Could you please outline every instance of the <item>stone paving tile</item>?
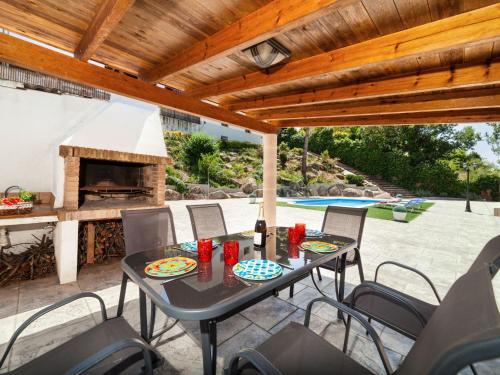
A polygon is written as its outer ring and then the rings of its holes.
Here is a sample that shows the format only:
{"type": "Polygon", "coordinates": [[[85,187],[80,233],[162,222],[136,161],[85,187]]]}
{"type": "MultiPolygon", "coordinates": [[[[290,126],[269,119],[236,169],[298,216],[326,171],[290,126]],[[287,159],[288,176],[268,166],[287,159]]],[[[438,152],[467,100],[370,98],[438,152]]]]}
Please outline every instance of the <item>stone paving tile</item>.
{"type": "MultiPolygon", "coordinates": [[[[291,322],[296,322],[300,324],[304,324],[305,310],[299,308],[279,323],[273,327],[268,331],[273,335],[282,329],[291,322]]],[[[309,328],[317,334],[321,336],[323,332],[329,324],[330,322],[318,316],[313,315],[310,320],[309,328]]]]}
{"type": "Polygon", "coordinates": [[[250,320],[262,328],[268,330],[270,329],[296,310],[297,308],[291,304],[275,297],[270,297],[248,308],[241,312],[241,315],[250,320]]]}
{"type": "MultiPolygon", "coordinates": [[[[226,341],[253,323],[251,321],[240,314],[237,314],[217,324],[217,341],[218,345],[219,345],[226,341]]],[[[198,321],[180,321],[179,324],[181,328],[187,332],[199,343],[201,338],[199,323],[198,321]]]]}
{"type": "MultiPolygon", "coordinates": [[[[430,210],[409,224],[367,218],[361,251],[366,280],[372,280],[377,266],[381,261],[392,260],[410,265],[428,274],[443,297],[455,279],[466,271],[486,241],[500,232],[500,219],[492,216],[485,205],[473,202],[472,210],[480,213],[464,214],[462,202],[438,201],[430,210]]],[[[103,265],[85,266],[80,273],[78,283],[58,285],[56,276],[38,280],[16,283],[0,290],[0,300],[9,302],[0,306],[0,346],[7,341],[16,326],[38,309],[83,290],[96,291],[105,301],[110,316],[115,315],[121,278],[119,262],[103,265]]],[[[219,362],[218,373],[222,373],[223,364],[236,352],[245,347],[254,347],[292,321],[303,322],[304,310],[310,300],[321,295],[313,288],[311,278],[296,283],[294,298],[288,299],[288,290],[281,291],[279,298],[271,297],[252,308],[218,325],[219,362]]],[[[54,346],[78,332],[87,329],[100,319],[97,302],[90,300],[69,307],[57,317],[35,326],[21,340],[21,346],[14,351],[10,365],[14,366],[54,346]]],[[[197,322],[182,322],[174,326],[154,343],[166,360],[163,367],[156,374],[190,374],[203,372],[197,322]]],[[[340,348],[343,342],[345,329],[341,321],[336,319],[337,311],[333,307],[318,303],[313,310],[310,328],[340,348]]],[[[352,321],[349,351],[354,358],[377,373],[384,373],[375,347],[360,325],[352,321]]],[[[229,233],[252,228],[257,214],[258,205],[249,205],[247,199],[220,201],[225,214],[229,233]]],[[[388,270],[383,270],[385,284],[435,304],[432,291],[416,277],[405,276],[399,271],[388,270]]],[[[387,349],[394,368],[412,346],[412,341],[373,321],[372,323],[387,349]]],[[[279,225],[292,225],[297,221],[306,222],[309,228],[320,229],[323,213],[316,211],[279,207],[277,216],[279,225]]],[[[169,202],[173,210],[179,242],[192,240],[192,231],[185,205],[191,202],[169,202]]],[[[139,330],[138,296],[137,287],[129,282],[126,298],[125,317],[135,329],[139,330]]],[[[356,267],[351,267],[346,270],[347,293],[360,282],[356,267]]],[[[333,276],[326,270],[321,271],[326,280],[322,283],[321,289],[333,296],[333,276]]],[[[500,361],[477,365],[481,374],[494,374],[500,365],[500,361]]],[[[174,321],[158,311],[156,333],[164,326],[170,326],[174,321]]],[[[500,277],[493,280],[498,302],[500,295],[500,277]]],[[[471,374],[467,369],[462,373],[471,374]]]]}
{"type": "Polygon", "coordinates": [[[8,317],[16,314],[17,313],[19,298],[19,290],[20,288],[18,280],[4,287],[0,287],[0,302],[1,300],[0,309],[0,319],[8,317]]]}
{"type": "MultiPolygon", "coordinates": [[[[287,300],[290,298],[289,296],[289,292],[290,294],[289,287],[279,291],[278,297],[283,300],[287,300]]],[[[294,294],[295,294],[306,288],[306,285],[303,284],[299,282],[296,282],[294,286],[294,294]]]]}
{"type": "Polygon", "coordinates": [[[268,332],[254,324],[252,324],[222,344],[218,349],[218,361],[219,371],[226,367],[234,354],[245,348],[254,348],[271,336],[268,332]]]}

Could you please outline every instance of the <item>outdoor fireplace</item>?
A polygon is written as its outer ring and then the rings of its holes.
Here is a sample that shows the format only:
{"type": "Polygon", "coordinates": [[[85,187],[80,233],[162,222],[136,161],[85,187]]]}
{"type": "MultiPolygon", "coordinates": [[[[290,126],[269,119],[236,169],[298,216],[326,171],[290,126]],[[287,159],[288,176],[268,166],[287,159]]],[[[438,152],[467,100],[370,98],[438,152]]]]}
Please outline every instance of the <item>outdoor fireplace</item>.
{"type": "Polygon", "coordinates": [[[164,204],[165,178],[165,167],[171,160],[167,157],[72,146],[61,145],[59,152],[64,159],[64,189],[63,208],[59,212],[59,220],[98,220],[119,218],[121,209],[150,207],[164,204]]]}
{"type": "Polygon", "coordinates": [[[147,199],[152,197],[153,187],[147,186],[145,177],[149,172],[150,166],[138,163],[120,162],[105,160],[97,160],[81,158],[80,161],[79,184],[79,208],[85,207],[89,208],[102,207],[109,207],[115,205],[119,205],[129,201],[136,203],[147,203],[147,199]]]}

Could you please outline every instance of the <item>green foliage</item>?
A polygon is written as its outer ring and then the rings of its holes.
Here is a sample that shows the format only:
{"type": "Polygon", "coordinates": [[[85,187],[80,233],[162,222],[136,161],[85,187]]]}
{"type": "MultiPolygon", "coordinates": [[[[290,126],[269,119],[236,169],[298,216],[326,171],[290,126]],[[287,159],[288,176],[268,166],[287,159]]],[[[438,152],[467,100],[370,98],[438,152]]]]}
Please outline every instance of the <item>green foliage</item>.
{"type": "Polygon", "coordinates": [[[290,150],[290,149],[286,142],[285,144],[284,142],[279,144],[279,151],[278,149],[280,164],[282,169],[284,169],[287,161],[288,161],[288,154],[290,150]]]}
{"type": "Polygon", "coordinates": [[[197,169],[199,173],[200,180],[203,182],[207,182],[210,175],[210,179],[215,179],[222,169],[222,161],[219,156],[220,155],[207,153],[206,154],[202,154],[200,159],[198,160],[198,164],[197,169]]]}
{"type": "Polygon", "coordinates": [[[490,174],[479,175],[475,180],[471,182],[470,190],[478,196],[482,196],[482,193],[491,194],[494,201],[499,201],[500,177],[498,173],[488,173],[490,174]]]}
{"type": "Polygon", "coordinates": [[[492,150],[497,157],[498,159],[498,163],[500,163],[500,123],[488,123],[488,125],[492,128],[492,132],[491,133],[487,132],[486,138],[487,142],[491,145],[492,150]]]}
{"type": "Polygon", "coordinates": [[[328,149],[326,149],[322,151],[320,157],[321,155],[321,159],[326,160],[328,160],[330,157],[328,149]]]}
{"type": "Polygon", "coordinates": [[[251,149],[249,150],[255,150],[259,148],[260,147],[259,145],[248,142],[235,141],[231,140],[222,140],[220,141],[220,145],[219,147],[221,151],[239,151],[251,149]]]}
{"type": "Polygon", "coordinates": [[[364,177],[359,175],[349,174],[346,177],[347,182],[350,184],[354,184],[358,186],[362,186],[364,181],[364,177]]]}
{"type": "Polygon", "coordinates": [[[281,129],[278,135],[278,143],[285,143],[291,148],[302,147],[304,143],[304,133],[294,128],[284,128],[282,129],[281,129]]]}
{"type": "Polygon", "coordinates": [[[199,162],[203,155],[210,154],[215,154],[218,150],[218,146],[215,140],[211,137],[203,133],[194,133],[190,136],[185,139],[183,154],[185,163],[193,170],[198,171],[199,162]]]}
{"type": "Polygon", "coordinates": [[[179,193],[184,193],[187,191],[187,187],[185,183],[179,178],[173,175],[169,175],[171,174],[167,175],[167,179],[166,183],[169,185],[173,185],[179,193]]]}
{"type": "Polygon", "coordinates": [[[472,126],[465,126],[461,131],[457,132],[456,137],[457,146],[458,146],[464,150],[467,151],[471,150],[477,142],[481,140],[481,135],[474,130],[472,126]]]}

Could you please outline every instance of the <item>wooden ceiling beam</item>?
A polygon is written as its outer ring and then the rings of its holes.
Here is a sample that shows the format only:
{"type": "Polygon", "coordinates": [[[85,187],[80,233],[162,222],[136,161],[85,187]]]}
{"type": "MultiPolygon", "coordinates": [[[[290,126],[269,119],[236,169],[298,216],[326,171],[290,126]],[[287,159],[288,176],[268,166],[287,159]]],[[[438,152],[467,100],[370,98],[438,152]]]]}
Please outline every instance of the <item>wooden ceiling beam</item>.
{"type": "Polygon", "coordinates": [[[488,64],[458,67],[451,69],[419,73],[413,75],[355,84],[351,85],[280,96],[256,98],[223,104],[225,108],[234,111],[238,111],[297,106],[308,104],[320,104],[377,98],[401,95],[401,96],[435,92],[436,91],[449,91],[470,88],[489,87],[500,84],[500,61],[488,64]]]}
{"type": "Polygon", "coordinates": [[[496,4],[481,8],[454,16],[436,21],[363,42],[289,63],[267,71],[260,71],[214,83],[209,85],[201,86],[186,91],[187,95],[199,98],[213,97],[261,87],[274,85],[335,72],[344,72],[354,70],[360,67],[374,66],[385,61],[396,61],[452,49],[473,46],[478,44],[500,40],[500,34],[498,30],[500,19],[500,4],[496,4]]]}
{"type": "Polygon", "coordinates": [[[0,33],[0,60],[18,66],[81,84],[99,88],[107,91],[154,104],[167,107],[192,114],[235,125],[243,128],[265,133],[274,133],[276,129],[266,123],[246,117],[216,106],[204,103],[198,100],[180,95],[117,72],[112,71],[90,64],[11,36],[0,33]]]}
{"type": "Polygon", "coordinates": [[[79,43],[75,51],[75,56],[82,61],[88,61],[96,51],[134,3],[136,0],[104,0],[79,43]]]}
{"type": "Polygon", "coordinates": [[[275,0],[245,16],[223,29],[177,54],[154,68],[144,72],[139,76],[144,80],[150,82],[158,82],[170,75],[201,63],[209,62],[222,56],[226,56],[246,48],[284,32],[288,31],[315,20],[332,11],[335,7],[344,6],[356,2],[353,0],[275,0]]]}
{"type": "Polygon", "coordinates": [[[425,112],[432,112],[446,110],[459,110],[496,108],[500,110],[500,89],[496,88],[489,93],[482,96],[475,96],[468,93],[468,97],[444,98],[416,101],[376,101],[365,104],[357,105],[338,103],[332,105],[295,107],[257,112],[252,112],[248,115],[259,120],[284,119],[313,118],[336,117],[368,115],[425,112]]]}
{"type": "Polygon", "coordinates": [[[334,126],[338,127],[347,126],[373,126],[382,125],[386,126],[393,125],[414,125],[437,124],[471,123],[480,122],[492,122],[500,120],[498,110],[489,110],[446,111],[442,111],[431,114],[421,113],[417,113],[401,115],[375,115],[351,117],[337,117],[310,119],[276,120],[269,123],[278,128],[295,127],[325,127],[334,126]]]}

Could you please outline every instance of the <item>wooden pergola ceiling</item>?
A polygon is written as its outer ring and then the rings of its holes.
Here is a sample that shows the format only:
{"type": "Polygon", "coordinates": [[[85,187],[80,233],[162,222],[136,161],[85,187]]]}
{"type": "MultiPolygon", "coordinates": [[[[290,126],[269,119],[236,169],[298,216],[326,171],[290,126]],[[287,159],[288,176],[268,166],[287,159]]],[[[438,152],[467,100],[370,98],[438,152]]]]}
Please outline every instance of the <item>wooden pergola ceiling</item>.
{"type": "Polygon", "coordinates": [[[61,3],[50,0],[0,0],[0,27],[72,53],[75,59],[0,33],[0,60],[113,92],[265,133],[275,132],[283,126],[329,126],[494,121],[499,120],[500,50],[500,4],[494,0],[231,0],[220,1],[188,0],[67,0],[61,3]],[[292,52],[292,59],[279,66],[261,71],[241,53],[243,49],[273,36],[292,52]],[[104,64],[107,70],[88,63],[89,59],[104,64]]]}

